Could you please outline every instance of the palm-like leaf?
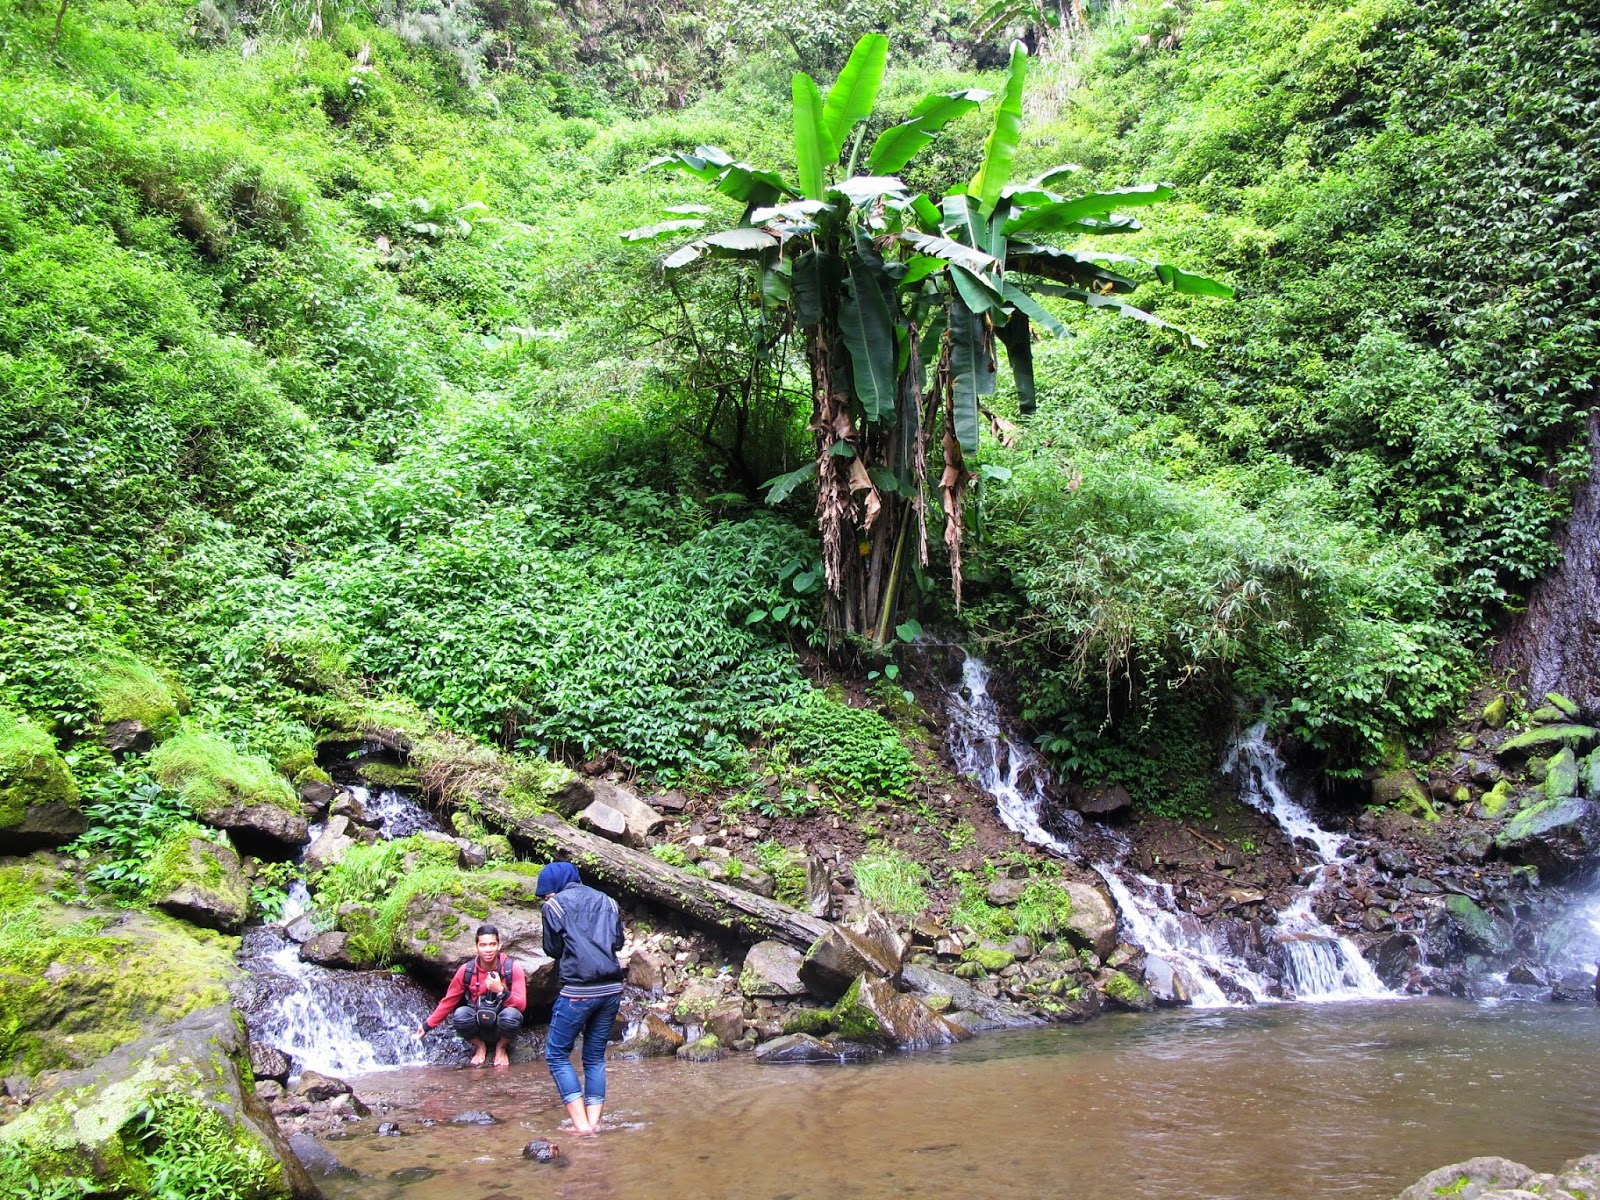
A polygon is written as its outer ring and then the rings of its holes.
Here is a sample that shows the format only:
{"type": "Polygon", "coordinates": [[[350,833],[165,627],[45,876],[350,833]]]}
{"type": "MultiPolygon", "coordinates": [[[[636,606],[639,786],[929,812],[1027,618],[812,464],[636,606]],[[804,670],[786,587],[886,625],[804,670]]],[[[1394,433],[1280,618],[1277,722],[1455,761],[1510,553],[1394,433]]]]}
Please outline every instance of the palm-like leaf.
{"type": "Polygon", "coordinates": [[[976,198],[982,211],[986,214],[993,210],[1010,178],[1011,168],[1020,139],[1022,120],[1022,95],[1027,69],[1027,51],[1019,41],[1012,46],[1007,84],[989,136],[986,142],[983,162],[967,188],[968,194],[976,198]]]}
{"type": "Polygon", "coordinates": [[[830,163],[837,161],[845,139],[856,124],[870,116],[874,108],[885,70],[889,38],[882,34],[868,34],[858,40],[844,68],[829,91],[821,116],[820,126],[825,156],[830,163]]]}

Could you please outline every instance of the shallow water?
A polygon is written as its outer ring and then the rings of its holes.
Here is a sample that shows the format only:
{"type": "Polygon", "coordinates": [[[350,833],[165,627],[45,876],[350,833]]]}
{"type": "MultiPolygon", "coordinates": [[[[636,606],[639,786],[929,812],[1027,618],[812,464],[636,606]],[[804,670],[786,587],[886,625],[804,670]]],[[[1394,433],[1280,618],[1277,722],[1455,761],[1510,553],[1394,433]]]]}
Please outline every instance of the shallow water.
{"type": "Polygon", "coordinates": [[[1420,1001],[1328,1006],[1295,1006],[1105,1018],[1084,1026],[987,1034],[958,1047],[848,1067],[760,1067],[746,1055],[701,1067],[665,1060],[610,1065],[607,1132],[586,1143],[557,1128],[561,1113],[542,1063],[495,1072],[437,1069],[395,1071],[359,1081],[361,1095],[400,1101],[404,1138],[376,1139],[376,1114],[330,1147],[363,1178],[325,1183],[330,1200],[526,1200],[530,1197],[783,1200],[898,1197],[1070,1197],[1075,1200],[1387,1198],[1435,1166],[1480,1154],[1499,1154],[1547,1170],[1580,1153],[1600,1150],[1600,1008],[1420,1001]],[[562,1165],[536,1165],[519,1157],[531,1137],[554,1137],[565,1151],[562,1165]],[[472,1108],[489,1110],[505,1122],[493,1128],[418,1125],[472,1108]],[[388,1177],[418,1166],[440,1174],[407,1183],[388,1177]]]}

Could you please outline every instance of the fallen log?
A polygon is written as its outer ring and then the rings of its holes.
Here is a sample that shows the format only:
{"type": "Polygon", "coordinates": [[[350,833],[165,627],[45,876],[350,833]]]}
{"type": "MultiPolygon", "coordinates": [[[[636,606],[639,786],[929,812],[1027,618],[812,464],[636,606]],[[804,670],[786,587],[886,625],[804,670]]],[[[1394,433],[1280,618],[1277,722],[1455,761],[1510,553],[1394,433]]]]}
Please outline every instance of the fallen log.
{"type": "Polygon", "coordinates": [[[748,943],[774,939],[805,950],[830,927],[829,923],[779,902],[684,871],[643,852],[593,836],[550,813],[520,818],[500,796],[478,795],[476,805],[479,817],[504,830],[514,842],[551,859],[564,859],[579,867],[587,880],[682,913],[694,921],[714,927],[748,943]]]}

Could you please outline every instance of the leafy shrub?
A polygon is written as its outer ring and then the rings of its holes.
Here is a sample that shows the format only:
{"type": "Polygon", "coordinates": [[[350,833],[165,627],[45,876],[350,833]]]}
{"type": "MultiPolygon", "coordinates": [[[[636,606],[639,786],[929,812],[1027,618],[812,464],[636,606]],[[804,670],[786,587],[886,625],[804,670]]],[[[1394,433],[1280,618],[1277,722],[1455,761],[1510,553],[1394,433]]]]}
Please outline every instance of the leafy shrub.
{"type": "Polygon", "coordinates": [[[229,1116],[210,1104],[176,1093],[163,1093],[152,1098],[134,1135],[139,1148],[138,1157],[150,1196],[181,1197],[185,1200],[249,1200],[265,1193],[281,1176],[282,1168],[257,1141],[243,1137],[229,1116]]]}
{"type": "Polygon", "coordinates": [[[89,827],[66,850],[78,859],[94,861],[84,878],[89,885],[129,903],[147,899],[160,862],[173,844],[194,837],[216,838],[217,834],[196,822],[194,809],[183,795],[164,788],[140,766],[127,765],[108,771],[85,788],[85,814],[89,827]]]}
{"type": "Polygon", "coordinates": [[[790,704],[768,714],[769,738],[783,746],[800,772],[854,802],[905,799],[916,774],[913,760],[894,727],[874,710],[854,708],[826,692],[810,688],[790,704]]]}
{"type": "Polygon", "coordinates": [[[176,792],[193,811],[202,812],[223,806],[269,804],[298,813],[299,803],[289,785],[264,758],[240,754],[231,744],[211,735],[186,732],[163,743],[150,755],[149,770],[163,786],[176,792]]]}

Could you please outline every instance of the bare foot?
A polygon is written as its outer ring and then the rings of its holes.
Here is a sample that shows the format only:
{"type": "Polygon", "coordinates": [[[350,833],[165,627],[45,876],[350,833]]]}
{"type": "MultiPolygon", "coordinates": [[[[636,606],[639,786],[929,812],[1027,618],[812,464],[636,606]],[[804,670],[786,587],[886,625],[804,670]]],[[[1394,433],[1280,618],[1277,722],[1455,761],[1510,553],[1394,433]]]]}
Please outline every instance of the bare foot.
{"type": "Polygon", "coordinates": [[[485,1043],[479,1040],[475,1039],[468,1043],[474,1047],[474,1054],[470,1061],[470,1065],[476,1067],[480,1067],[484,1064],[487,1053],[487,1047],[485,1043]]]}
{"type": "Polygon", "coordinates": [[[508,1067],[511,1065],[510,1060],[506,1052],[502,1050],[497,1050],[493,1060],[494,1067],[508,1067]]]}

